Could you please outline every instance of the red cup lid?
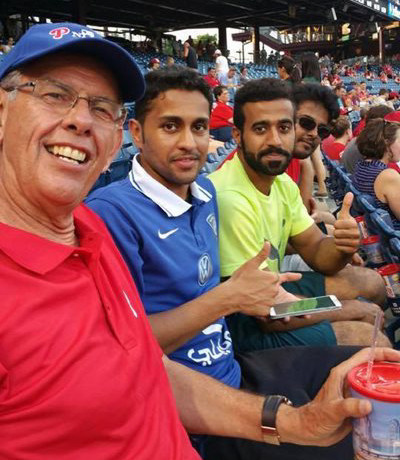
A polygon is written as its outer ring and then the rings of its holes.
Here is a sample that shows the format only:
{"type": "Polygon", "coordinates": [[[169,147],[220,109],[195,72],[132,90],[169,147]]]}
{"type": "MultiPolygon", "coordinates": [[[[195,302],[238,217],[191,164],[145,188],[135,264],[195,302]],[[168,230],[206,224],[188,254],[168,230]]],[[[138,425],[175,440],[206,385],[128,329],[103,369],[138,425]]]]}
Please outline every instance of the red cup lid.
{"type": "Polygon", "coordinates": [[[383,276],[393,275],[394,274],[400,272],[400,264],[389,264],[382,267],[378,268],[378,272],[383,276]]]}
{"type": "Polygon", "coordinates": [[[347,377],[350,387],[362,395],[368,398],[389,402],[400,403],[400,363],[376,362],[372,366],[371,381],[368,386],[366,381],[367,363],[361,365],[354,368],[348,373],[347,377]]]}
{"type": "Polygon", "coordinates": [[[378,235],[373,235],[366,238],[362,239],[362,244],[364,245],[373,244],[379,242],[380,239],[378,235]]]}

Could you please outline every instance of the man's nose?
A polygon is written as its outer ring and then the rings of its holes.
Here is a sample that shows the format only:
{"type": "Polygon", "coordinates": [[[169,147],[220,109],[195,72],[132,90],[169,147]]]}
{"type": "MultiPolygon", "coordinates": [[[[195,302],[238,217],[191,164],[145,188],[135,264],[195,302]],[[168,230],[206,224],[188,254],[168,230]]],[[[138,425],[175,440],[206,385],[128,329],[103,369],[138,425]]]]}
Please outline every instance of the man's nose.
{"type": "Polygon", "coordinates": [[[88,99],[83,97],[78,97],[74,104],[65,116],[63,121],[63,125],[68,128],[73,130],[80,134],[89,132],[92,127],[93,123],[93,117],[90,111],[88,99]]]}

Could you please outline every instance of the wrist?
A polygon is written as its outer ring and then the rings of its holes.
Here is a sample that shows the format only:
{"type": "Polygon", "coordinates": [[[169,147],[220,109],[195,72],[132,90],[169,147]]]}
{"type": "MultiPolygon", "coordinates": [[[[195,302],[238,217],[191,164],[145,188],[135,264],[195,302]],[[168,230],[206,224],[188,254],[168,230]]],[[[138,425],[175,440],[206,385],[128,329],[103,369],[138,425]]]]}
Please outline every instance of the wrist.
{"type": "Polygon", "coordinates": [[[262,409],[261,424],[261,431],[263,442],[271,444],[280,445],[281,442],[285,442],[280,433],[277,426],[277,415],[279,410],[284,406],[290,407],[293,403],[285,397],[281,395],[270,395],[265,398],[262,409]]]}
{"type": "Polygon", "coordinates": [[[234,313],[240,311],[240,308],[237,295],[231,295],[234,291],[234,287],[232,284],[231,277],[225,281],[221,283],[211,291],[213,292],[217,291],[218,295],[217,303],[221,312],[220,316],[227,316],[234,313]]]}
{"type": "Polygon", "coordinates": [[[276,427],[279,434],[281,444],[282,443],[294,443],[296,439],[296,435],[299,431],[299,427],[298,420],[299,416],[298,412],[299,412],[298,408],[292,406],[287,404],[281,404],[276,415],[276,427]]]}

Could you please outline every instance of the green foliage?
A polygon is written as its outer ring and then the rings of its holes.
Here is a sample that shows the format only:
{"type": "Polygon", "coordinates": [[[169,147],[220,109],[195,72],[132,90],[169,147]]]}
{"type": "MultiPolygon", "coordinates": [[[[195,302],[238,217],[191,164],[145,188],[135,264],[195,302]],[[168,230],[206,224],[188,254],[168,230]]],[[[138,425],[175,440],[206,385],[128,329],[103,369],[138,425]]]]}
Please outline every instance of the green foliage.
{"type": "Polygon", "coordinates": [[[194,39],[194,43],[197,45],[200,40],[205,44],[206,43],[209,41],[216,44],[217,42],[217,36],[216,34],[212,35],[208,34],[202,34],[204,35],[199,35],[198,37],[194,39]]]}

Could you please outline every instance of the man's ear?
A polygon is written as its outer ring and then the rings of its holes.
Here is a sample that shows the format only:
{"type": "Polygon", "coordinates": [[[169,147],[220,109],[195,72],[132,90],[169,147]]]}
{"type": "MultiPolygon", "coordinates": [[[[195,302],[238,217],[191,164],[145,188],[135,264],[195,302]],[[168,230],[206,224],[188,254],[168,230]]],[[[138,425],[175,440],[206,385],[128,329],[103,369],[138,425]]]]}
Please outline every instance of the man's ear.
{"type": "Polygon", "coordinates": [[[6,119],[7,106],[8,100],[8,93],[4,90],[0,88],[0,145],[2,144],[4,135],[4,127],[6,119]]]}
{"type": "Polygon", "coordinates": [[[129,130],[136,146],[139,150],[140,151],[142,150],[144,141],[143,138],[143,128],[139,121],[135,119],[130,119],[129,122],[129,130]]]}
{"type": "Polygon", "coordinates": [[[241,133],[239,129],[235,126],[233,126],[232,135],[238,147],[241,147],[241,133]]]}

